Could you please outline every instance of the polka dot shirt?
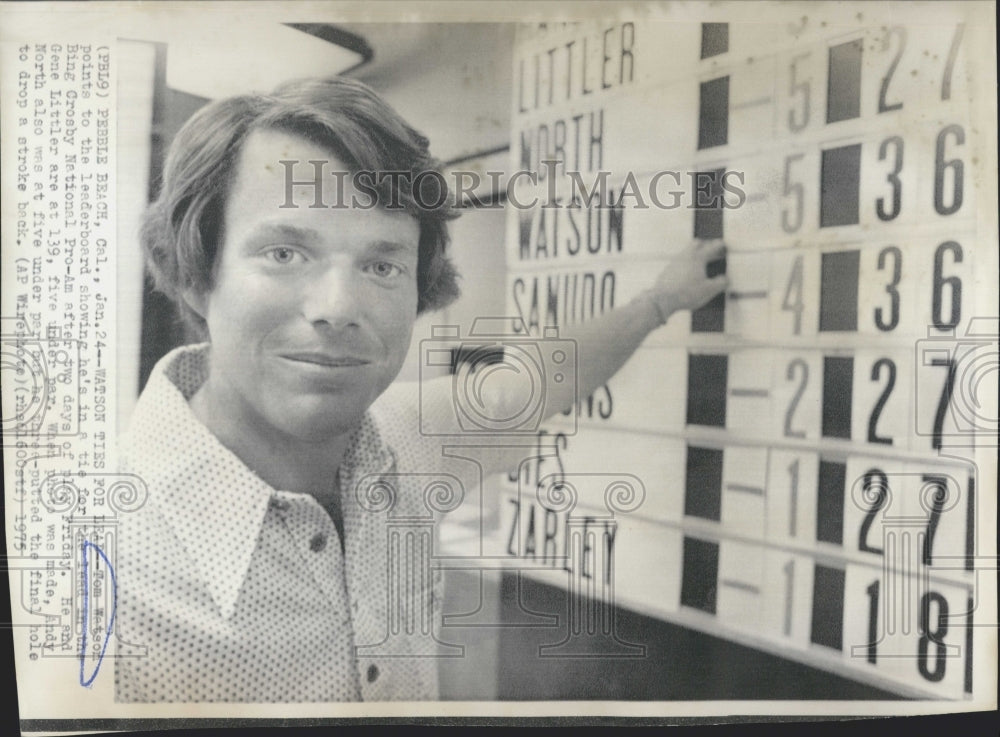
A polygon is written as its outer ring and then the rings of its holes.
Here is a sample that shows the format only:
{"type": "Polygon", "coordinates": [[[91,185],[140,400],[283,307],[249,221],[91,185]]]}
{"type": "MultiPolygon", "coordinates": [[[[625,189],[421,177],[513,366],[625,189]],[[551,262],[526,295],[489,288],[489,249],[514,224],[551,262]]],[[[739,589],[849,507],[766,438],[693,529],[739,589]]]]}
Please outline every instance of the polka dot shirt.
{"type": "MultiPolygon", "coordinates": [[[[257,476],[194,417],[188,402],[207,377],[207,345],[179,348],[160,360],[139,400],[121,450],[123,469],[145,478],[150,496],[145,506],[123,518],[116,564],[119,590],[115,668],[116,699],[128,702],[302,702],[435,699],[438,695],[436,659],[442,588],[439,572],[430,564],[435,544],[435,509],[427,504],[428,478],[442,478],[442,446],[417,431],[420,412],[449,414],[450,390],[420,397],[413,386],[394,386],[382,396],[356,431],[339,471],[343,537],[324,508],[310,495],[275,490],[257,476]]],[[[498,469],[512,462],[501,453],[488,463],[498,469]]]]}

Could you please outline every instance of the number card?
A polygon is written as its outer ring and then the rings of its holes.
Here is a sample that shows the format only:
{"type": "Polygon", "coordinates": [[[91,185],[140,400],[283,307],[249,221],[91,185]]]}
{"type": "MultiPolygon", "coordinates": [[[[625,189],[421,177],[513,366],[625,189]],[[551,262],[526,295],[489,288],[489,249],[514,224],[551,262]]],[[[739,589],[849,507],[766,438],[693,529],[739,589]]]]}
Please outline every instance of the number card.
{"type": "Polygon", "coordinates": [[[765,350],[745,350],[732,353],[729,357],[728,390],[725,396],[726,410],[725,427],[734,433],[751,435],[759,432],[760,427],[769,424],[771,405],[771,379],[770,372],[773,362],[773,352],[765,350]]]}
{"type": "Polygon", "coordinates": [[[721,522],[728,529],[739,535],[754,539],[762,537],[765,529],[767,466],[767,449],[759,447],[727,446],[723,458],[721,506],[721,522]]]}
{"type": "Polygon", "coordinates": [[[730,276],[729,288],[725,295],[725,333],[749,341],[767,341],[771,332],[769,295],[771,266],[770,262],[772,254],[765,252],[752,254],[732,253],[727,256],[727,270],[730,276]]]}
{"type": "Polygon", "coordinates": [[[911,368],[912,356],[910,351],[899,350],[895,351],[857,351],[854,356],[853,399],[851,436],[855,441],[902,450],[908,449],[911,433],[911,409],[913,405],[911,368]]]}
{"type": "Polygon", "coordinates": [[[777,137],[804,137],[823,124],[825,106],[824,81],[826,62],[826,46],[818,43],[803,44],[781,54],[777,63],[777,115],[778,125],[776,131],[777,137]]]}
{"type": "Polygon", "coordinates": [[[807,556],[774,549],[765,549],[760,608],[760,622],[762,634],[778,641],[784,647],[791,647],[803,651],[807,651],[810,642],[814,568],[812,560],[807,556]]]}
{"type": "Polygon", "coordinates": [[[807,545],[815,541],[817,510],[817,492],[819,476],[819,457],[817,453],[771,448],[768,455],[766,502],[766,536],[768,540],[779,541],[784,540],[794,544],[807,545]]]}
{"type": "Polygon", "coordinates": [[[864,553],[877,559],[885,556],[886,540],[888,535],[896,534],[900,520],[906,520],[907,499],[914,494],[913,479],[907,472],[905,463],[891,458],[851,457],[846,464],[844,510],[843,546],[848,550],[864,553]]]}
{"type": "Polygon", "coordinates": [[[773,393],[771,426],[773,438],[816,441],[820,436],[824,361],[822,354],[817,351],[775,351],[771,366],[773,393]]]}
{"type": "Polygon", "coordinates": [[[763,551],[759,546],[730,540],[723,540],[719,546],[719,558],[717,604],[716,614],[720,621],[735,629],[754,634],[760,630],[761,589],[763,573],[763,551]]]}

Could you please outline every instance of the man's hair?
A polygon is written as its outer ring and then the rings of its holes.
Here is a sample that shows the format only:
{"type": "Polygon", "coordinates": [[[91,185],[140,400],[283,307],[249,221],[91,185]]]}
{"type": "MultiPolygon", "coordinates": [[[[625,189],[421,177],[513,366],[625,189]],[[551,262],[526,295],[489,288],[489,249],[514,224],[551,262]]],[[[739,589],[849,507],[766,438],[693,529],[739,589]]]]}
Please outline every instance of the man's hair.
{"type": "Polygon", "coordinates": [[[212,287],[213,268],[221,245],[226,204],[242,145],[253,130],[268,129],[296,134],[330,150],[354,172],[407,172],[409,176],[381,177],[377,202],[399,204],[418,220],[420,230],[417,273],[418,313],[446,306],[458,296],[457,273],[445,252],[449,241],[447,221],[456,215],[437,161],[429,155],[428,139],[408,125],[396,111],[366,85],[355,80],[339,77],[324,79],[307,79],[286,83],[269,94],[250,94],[214,101],[198,111],[178,133],[167,155],[160,194],[146,211],[141,232],[142,245],[155,287],[174,301],[188,325],[205,337],[205,321],[184,302],[184,292],[207,293],[212,287]],[[422,195],[428,180],[437,187],[433,196],[422,195]],[[419,194],[412,191],[414,182],[422,186],[419,194]]]}

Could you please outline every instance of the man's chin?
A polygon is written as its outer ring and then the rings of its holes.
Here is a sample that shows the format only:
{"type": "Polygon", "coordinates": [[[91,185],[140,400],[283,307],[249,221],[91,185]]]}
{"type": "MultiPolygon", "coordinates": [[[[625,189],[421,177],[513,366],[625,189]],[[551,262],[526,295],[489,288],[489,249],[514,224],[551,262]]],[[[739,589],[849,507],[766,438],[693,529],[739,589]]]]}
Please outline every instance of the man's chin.
{"type": "Polygon", "coordinates": [[[322,401],[300,402],[290,402],[287,406],[280,408],[283,415],[281,425],[286,433],[300,440],[311,443],[323,443],[355,431],[363,419],[368,404],[357,403],[357,396],[343,398],[337,401],[326,398],[322,401]]]}

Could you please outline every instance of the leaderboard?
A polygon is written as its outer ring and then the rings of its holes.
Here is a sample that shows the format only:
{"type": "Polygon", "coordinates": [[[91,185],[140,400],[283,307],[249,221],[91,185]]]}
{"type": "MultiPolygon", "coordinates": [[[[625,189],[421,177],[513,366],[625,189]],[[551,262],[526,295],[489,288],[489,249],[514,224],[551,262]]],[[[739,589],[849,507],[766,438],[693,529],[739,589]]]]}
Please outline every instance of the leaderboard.
{"type": "Polygon", "coordinates": [[[591,320],[649,287],[673,251],[695,238],[723,238],[729,250],[708,272],[729,274],[729,290],[695,312],[680,313],[651,335],[616,377],[538,433],[539,460],[506,479],[499,541],[505,554],[532,572],[552,568],[552,580],[573,587],[574,576],[588,578],[591,595],[753,645],[904,695],[962,699],[972,695],[979,595],[975,570],[978,468],[948,447],[974,439],[983,424],[969,404],[967,373],[978,352],[995,351],[997,324],[975,313],[982,268],[994,268],[979,227],[976,178],[982,176],[971,98],[979,70],[967,20],[957,11],[939,23],[847,25],[815,14],[772,23],[612,22],[523,27],[515,47],[512,168],[526,173],[507,202],[508,309],[532,332],[591,320]],[[624,492],[627,505],[608,501],[624,492]]]}

